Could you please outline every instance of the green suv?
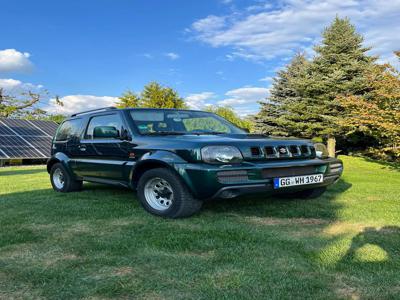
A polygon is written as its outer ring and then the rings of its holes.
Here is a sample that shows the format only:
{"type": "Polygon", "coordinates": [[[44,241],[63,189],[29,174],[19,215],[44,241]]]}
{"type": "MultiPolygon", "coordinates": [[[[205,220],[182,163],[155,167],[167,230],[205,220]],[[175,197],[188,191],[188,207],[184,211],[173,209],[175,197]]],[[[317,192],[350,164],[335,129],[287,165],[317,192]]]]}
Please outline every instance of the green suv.
{"type": "Polygon", "coordinates": [[[208,112],[188,110],[164,109],[117,109],[110,107],[74,114],[60,125],[52,142],[52,155],[47,164],[47,168],[53,188],[59,192],[69,192],[81,190],[83,181],[108,184],[126,187],[136,190],[141,204],[149,212],[156,215],[174,218],[189,216],[199,211],[204,201],[216,198],[232,198],[244,194],[260,192],[267,194],[279,193],[292,197],[310,198],[319,196],[325,191],[327,186],[338,181],[343,169],[342,162],[335,158],[329,158],[324,144],[314,144],[308,140],[272,138],[262,135],[249,134],[219,116],[208,112]]]}

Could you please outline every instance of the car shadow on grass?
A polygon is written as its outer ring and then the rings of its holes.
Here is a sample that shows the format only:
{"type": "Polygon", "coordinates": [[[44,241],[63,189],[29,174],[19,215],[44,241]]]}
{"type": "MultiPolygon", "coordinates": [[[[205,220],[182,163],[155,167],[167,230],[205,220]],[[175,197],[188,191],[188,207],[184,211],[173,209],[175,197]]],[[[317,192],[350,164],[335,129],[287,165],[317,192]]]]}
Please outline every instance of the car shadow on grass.
{"type": "Polygon", "coordinates": [[[347,280],[347,287],[343,296],[354,299],[399,299],[400,291],[398,283],[399,279],[400,253],[400,227],[396,226],[384,226],[382,227],[366,227],[359,232],[351,239],[351,243],[347,251],[337,263],[334,267],[335,271],[346,276],[347,280]]]}
{"type": "Polygon", "coordinates": [[[7,167],[3,169],[0,169],[0,176],[10,176],[19,175],[17,176],[30,175],[34,174],[43,173],[46,169],[46,167],[44,165],[42,170],[42,168],[28,169],[21,169],[15,168],[8,170],[7,167]]]}
{"type": "Polygon", "coordinates": [[[232,199],[219,199],[204,204],[203,211],[211,213],[216,213],[235,214],[241,216],[273,217],[292,218],[320,218],[335,221],[337,212],[341,208],[341,204],[335,202],[336,198],[346,191],[351,188],[352,184],[340,179],[336,184],[332,186],[321,196],[315,199],[284,198],[284,196],[278,196],[271,194],[257,194],[239,197],[232,199]]]}
{"type": "Polygon", "coordinates": [[[388,169],[393,171],[397,171],[400,172],[400,163],[396,162],[386,162],[384,161],[371,159],[366,157],[361,157],[366,161],[372,163],[378,164],[378,165],[382,166],[382,169],[388,169]]]}

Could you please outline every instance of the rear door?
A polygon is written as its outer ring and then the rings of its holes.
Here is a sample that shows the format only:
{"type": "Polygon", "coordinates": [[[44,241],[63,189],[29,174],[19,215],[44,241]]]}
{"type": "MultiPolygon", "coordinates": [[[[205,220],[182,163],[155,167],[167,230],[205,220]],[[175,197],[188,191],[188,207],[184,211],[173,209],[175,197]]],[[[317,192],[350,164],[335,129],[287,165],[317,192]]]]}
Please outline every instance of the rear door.
{"type": "Polygon", "coordinates": [[[68,156],[70,159],[69,163],[71,168],[75,169],[74,160],[79,153],[78,151],[79,139],[81,135],[83,128],[84,123],[82,118],[76,118],[74,119],[70,119],[65,121],[61,124],[57,130],[55,137],[53,138],[52,149],[51,148],[52,155],[56,154],[57,152],[61,152],[68,156]]]}
{"type": "Polygon", "coordinates": [[[76,171],[80,176],[85,177],[115,181],[124,181],[126,176],[125,172],[125,167],[128,162],[131,145],[128,139],[130,135],[124,120],[120,112],[113,112],[96,115],[89,118],[87,126],[82,138],[78,146],[80,155],[80,158],[76,160],[76,171]],[[111,126],[116,128],[119,133],[119,137],[115,138],[96,138],[94,135],[94,128],[100,126],[111,126]]]}

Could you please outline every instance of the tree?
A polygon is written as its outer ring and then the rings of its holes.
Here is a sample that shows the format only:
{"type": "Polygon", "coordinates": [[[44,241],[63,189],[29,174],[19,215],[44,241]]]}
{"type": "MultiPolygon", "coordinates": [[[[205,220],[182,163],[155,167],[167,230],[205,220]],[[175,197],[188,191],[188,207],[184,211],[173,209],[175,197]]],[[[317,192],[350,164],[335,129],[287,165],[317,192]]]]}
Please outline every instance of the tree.
{"type": "Polygon", "coordinates": [[[119,97],[119,102],[117,102],[116,106],[119,108],[127,108],[131,107],[132,108],[139,107],[140,105],[140,97],[132,91],[128,90],[119,97]]]}
{"type": "Polygon", "coordinates": [[[33,91],[22,92],[18,95],[13,95],[6,93],[4,89],[0,87],[0,117],[20,117],[28,115],[40,115],[46,112],[40,110],[37,106],[44,94],[37,93],[31,92],[33,91]]]}
{"type": "Polygon", "coordinates": [[[254,117],[255,127],[256,131],[269,135],[284,136],[301,136],[305,134],[304,129],[298,125],[298,120],[302,119],[303,109],[299,109],[299,103],[302,104],[301,99],[302,96],[297,86],[299,81],[304,80],[306,73],[307,61],[304,54],[297,54],[286,67],[286,68],[278,72],[273,82],[269,97],[264,101],[260,102],[261,106],[260,112],[254,117]]]}
{"type": "Polygon", "coordinates": [[[119,97],[119,100],[116,105],[120,108],[134,107],[153,108],[175,108],[179,109],[186,108],[186,104],[176,91],[169,87],[165,87],[156,82],[151,82],[144,87],[142,92],[138,95],[131,91],[127,91],[119,97]]]}
{"type": "Polygon", "coordinates": [[[187,107],[183,99],[179,96],[177,92],[171,88],[162,86],[156,82],[151,82],[145,86],[141,94],[141,102],[140,106],[150,108],[173,108],[182,109],[187,107]]]}
{"type": "Polygon", "coordinates": [[[363,39],[361,35],[357,33],[354,27],[347,18],[343,19],[336,17],[330,26],[324,30],[322,43],[314,48],[316,55],[312,61],[308,63],[300,56],[295,57],[287,69],[279,73],[274,82],[270,97],[262,105],[262,110],[256,119],[258,130],[268,133],[272,133],[280,135],[293,135],[306,138],[313,138],[318,137],[328,140],[328,146],[331,157],[335,155],[335,149],[336,137],[341,136],[343,131],[338,121],[344,113],[345,109],[338,100],[338,96],[363,95],[370,89],[364,73],[373,65],[375,58],[365,54],[369,49],[362,46],[363,39]]]}
{"type": "MultiPolygon", "coordinates": [[[[346,116],[340,121],[340,125],[347,129],[347,134],[351,134],[355,132],[361,132],[379,142],[378,148],[373,154],[380,158],[400,159],[400,72],[387,63],[383,65],[374,65],[367,73],[367,80],[370,90],[363,95],[357,95],[343,96],[338,98],[342,106],[346,108],[346,116]]],[[[400,53],[396,54],[400,57],[400,53]]]]}
{"type": "Polygon", "coordinates": [[[323,34],[323,42],[315,47],[316,56],[309,66],[307,79],[299,83],[299,89],[307,105],[305,105],[304,118],[298,126],[305,126],[312,136],[321,136],[328,139],[328,149],[332,157],[335,152],[336,138],[344,133],[338,122],[344,112],[344,108],[338,100],[338,96],[359,96],[365,94],[369,89],[365,74],[367,70],[371,67],[376,58],[365,54],[370,48],[362,47],[363,37],[357,33],[355,28],[350,22],[348,18],[341,19],[336,17],[330,27],[326,28],[323,34]]]}
{"type": "Polygon", "coordinates": [[[232,123],[241,128],[246,129],[249,131],[252,131],[252,122],[246,119],[243,119],[238,116],[231,107],[225,106],[220,106],[214,107],[210,106],[206,108],[206,111],[208,111],[216,114],[222,117],[232,123]]]}

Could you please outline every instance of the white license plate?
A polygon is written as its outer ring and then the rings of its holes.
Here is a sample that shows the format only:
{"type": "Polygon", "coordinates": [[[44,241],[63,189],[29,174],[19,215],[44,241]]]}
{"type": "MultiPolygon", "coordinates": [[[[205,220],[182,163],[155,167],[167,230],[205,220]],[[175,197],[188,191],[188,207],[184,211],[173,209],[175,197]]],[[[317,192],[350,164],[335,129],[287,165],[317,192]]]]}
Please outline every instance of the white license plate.
{"type": "Polygon", "coordinates": [[[315,174],[313,175],[298,176],[288,177],[278,178],[274,178],[274,187],[275,189],[293,186],[306,185],[320,183],[324,182],[323,181],[323,174],[315,174]]]}

